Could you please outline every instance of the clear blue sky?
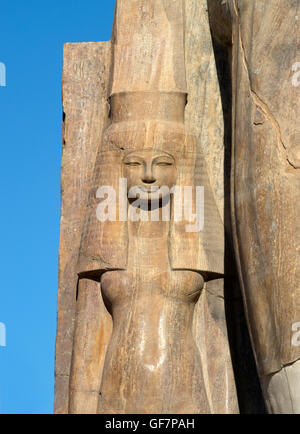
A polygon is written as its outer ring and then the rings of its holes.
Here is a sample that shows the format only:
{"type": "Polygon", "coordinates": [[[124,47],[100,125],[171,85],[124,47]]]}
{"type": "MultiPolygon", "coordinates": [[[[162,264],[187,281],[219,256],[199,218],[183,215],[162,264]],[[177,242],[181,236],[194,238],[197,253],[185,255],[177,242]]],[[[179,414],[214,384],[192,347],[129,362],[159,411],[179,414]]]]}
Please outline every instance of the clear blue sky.
{"type": "Polygon", "coordinates": [[[1,3],[0,16],[0,61],[6,65],[6,87],[0,87],[1,192],[1,277],[0,322],[6,325],[6,347],[0,346],[0,413],[52,413],[54,393],[54,351],[56,327],[56,311],[60,197],[61,124],[62,118],[61,95],[61,80],[63,43],[110,40],[115,0],[13,0],[1,3]]]}

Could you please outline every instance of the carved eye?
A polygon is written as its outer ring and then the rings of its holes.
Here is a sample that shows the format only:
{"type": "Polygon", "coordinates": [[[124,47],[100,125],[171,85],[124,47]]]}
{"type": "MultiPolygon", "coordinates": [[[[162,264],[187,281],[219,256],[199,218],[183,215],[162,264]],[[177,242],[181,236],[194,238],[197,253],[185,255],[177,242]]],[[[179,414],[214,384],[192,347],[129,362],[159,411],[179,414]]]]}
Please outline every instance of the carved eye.
{"type": "Polygon", "coordinates": [[[124,163],[126,166],[133,167],[141,166],[141,163],[137,161],[129,161],[124,163]]]}
{"type": "Polygon", "coordinates": [[[170,166],[174,165],[170,162],[159,162],[157,163],[156,164],[156,165],[161,166],[170,166]]]}
{"type": "Polygon", "coordinates": [[[164,167],[173,166],[173,161],[169,160],[158,160],[153,163],[157,166],[164,167]]]}

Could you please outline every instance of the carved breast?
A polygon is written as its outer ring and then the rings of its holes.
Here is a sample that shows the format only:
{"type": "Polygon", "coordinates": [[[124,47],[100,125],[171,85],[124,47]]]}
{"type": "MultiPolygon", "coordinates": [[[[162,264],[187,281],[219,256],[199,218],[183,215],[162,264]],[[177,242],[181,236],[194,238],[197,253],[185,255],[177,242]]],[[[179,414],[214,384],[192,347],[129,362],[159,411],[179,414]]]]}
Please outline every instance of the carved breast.
{"type": "Polygon", "coordinates": [[[152,293],[173,299],[180,299],[183,301],[195,303],[198,299],[204,284],[203,278],[199,273],[187,270],[173,270],[163,271],[159,269],[142,267],[139,269],[107,272],[102,276],[101,283],[102,292],[104,297],[108,302],[111,307],[117,304],[125,303],[135,297],[146,297],[152,293]]]}

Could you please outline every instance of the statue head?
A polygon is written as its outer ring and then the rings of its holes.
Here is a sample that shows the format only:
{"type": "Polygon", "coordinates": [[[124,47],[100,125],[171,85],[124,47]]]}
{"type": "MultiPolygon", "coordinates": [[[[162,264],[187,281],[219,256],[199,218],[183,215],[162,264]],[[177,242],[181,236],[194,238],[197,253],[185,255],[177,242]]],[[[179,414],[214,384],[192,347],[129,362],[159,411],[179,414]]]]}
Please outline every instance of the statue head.
{"type": "Polygon", "coordinates": [[[146,204],[146,209],[150,210],[149,201],[160,200],[160,205],[164,204],[163,199],[169,197],[172,189],[178,182],[180,175],[179,163],[186,160],[186,151],[189,150],[189,155],[193,154],[193,143],[187,144],[184,122],[184,111],[186,103],[186,94],[178,92],[124,92],[111,96],[111,115],[112,123],[105,133],[103,143],[108,152],[114,152],[119,153],[119,160],[121,164],[121,175],[127,182],[127,191],[129,202],[134,203],[132,199],[139,199],[141,203],[146,204]]]}
{"type": "Polygon", "coordinates": [[[177,173],[175,160],[173,156],[166,152],[149,148],[151,149],[136,150],[127,153],[123,159],[122,164],[122,174],[125,179],[127,179],[127,191],[129,195],[128,198],[139,196],[140,199],[148,202],[157,198],[159,199],[163,199],[165,194],[173,188],[176,184],[177,173]],[[167,190],[163,188],[167,186],[167,190]]]}
{"type": "MultiPolygon", "coordinates": [[[[126,270],[128,246],[128,221],[132,221],[130,213],[140,206],[141,210],[149,211],[149,201],[160,199],[155,205],[155,209],[161,206],[163,211],[168,211],[170,218],[169,237],[170,261],[174,269],[190,269],[213,274],[223,274],[223,228],[213,197],[201,148],[194,135],[185,128],[184,115],[187,98],[186,93],[164,92],[129,92],[111,96],[110,124],[104,132],[95,168],[95,189],[91,194],[89,218],[87,222],[87,236],[82,245],[80,263],[81,269],[97,270],[115,268],[126,270]],[[96,220],[96,210],[99,205],[96,192],[100,186],[106,186],[113,194],[112,219],[96,220]],[[204,192],[204,230],[198,229],[198,204],[196,190],[199,186],[204,192]],[[167,187],[166,199],[173,198],[168,202],[170,212],[164,206],[164,192],[163,187],[167,187]],[[194,217],[191,221],[185,211],[189,209],[194,217]],[[169,194],[172,187],[176,187],[176,195],[169,194]],[[132,188],[134,202],[130,201],[132,188]],[[189,197],[186,193],[186,188],[192,193],[189,197]],[[158,197],[156,189],[161,189],[158,197]],[[125,178],[127,183],[121,184],[125,178]]],[[[142,220],[143,213],[138,213],[142,220]]],[[[103,200],[110,201],[103,196],[103,200]]]]}

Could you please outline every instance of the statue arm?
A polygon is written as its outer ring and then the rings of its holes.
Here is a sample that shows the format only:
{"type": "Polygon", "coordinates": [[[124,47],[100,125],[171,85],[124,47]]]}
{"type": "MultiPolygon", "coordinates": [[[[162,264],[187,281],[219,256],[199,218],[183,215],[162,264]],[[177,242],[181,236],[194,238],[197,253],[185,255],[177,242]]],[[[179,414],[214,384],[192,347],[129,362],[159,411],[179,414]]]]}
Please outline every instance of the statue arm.
{"type": "Polygon", "coordinates": [[[110,338],[112,327],[112,320],[104,305],[100,289],[100,283],[89,279],[81,278],[78,282],[75,323],[75,329],[71,369],[70,386],[70,394],[69,413],[90,414],[96,414],[97,410],[103,367],[107,346],[110,338]]]}

